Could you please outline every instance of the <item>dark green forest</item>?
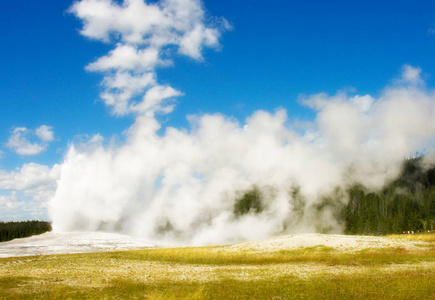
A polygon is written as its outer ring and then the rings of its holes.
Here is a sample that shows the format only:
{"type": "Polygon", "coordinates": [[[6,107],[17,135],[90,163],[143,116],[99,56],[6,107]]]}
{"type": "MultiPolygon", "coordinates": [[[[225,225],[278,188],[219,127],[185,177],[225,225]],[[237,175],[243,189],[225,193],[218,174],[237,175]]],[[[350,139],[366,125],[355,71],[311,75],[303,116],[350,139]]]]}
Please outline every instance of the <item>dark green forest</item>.
{"type": "Polygon", "coordinates": [[[431,230],[435,230],[435,167],[425,170],[422,168],[422,157],[416,157],[405,161],[399,178],[395,180],[378,192],[371,192],[360,185],[356,185],[348,190],[349,198],[349,202],[341,214],[345,224],[345,233],[350,234],[377,234],[400,233],[407,231],[414,231],[414,232],[431,230]]]}
{"type": "Polygon", "coordinates": [[[51,222],[32,220],[34,221],[7,222],[0,222],[0,242],[8,241],[17,238],[22,238],[40,234],[44,233],[51,230],[51,222]]]}

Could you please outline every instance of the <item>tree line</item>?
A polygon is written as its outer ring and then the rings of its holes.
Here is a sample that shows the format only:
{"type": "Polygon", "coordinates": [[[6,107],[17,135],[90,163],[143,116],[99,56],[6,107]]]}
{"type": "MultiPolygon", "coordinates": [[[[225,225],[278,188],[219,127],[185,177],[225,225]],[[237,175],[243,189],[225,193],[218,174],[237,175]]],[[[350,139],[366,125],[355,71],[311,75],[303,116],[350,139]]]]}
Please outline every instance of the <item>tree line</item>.
{"type": "Polygon", "coordinates": [[[345,232],[349,234],[377,234],[400,233],[407,231],[412,231],[416,232],[420,231],[435,230],[435,167],[428,169],[424,169],[422,165],[423,156],[405,160],[400,176],[381,190],[377,192],[371,192],[359,184],[348,190],[349,200],[346,207],[343,209],[342,216],[345,226],[345,232]]]}
{"type": "MultiPolygon", "coordinates": [[[[419,156],[404,160],[401,173],[397,179],[387,185],[381,191],[371,191],[359,183],[346,189],[338,188],[330,195],[325,196],[315,205],[307,210],[306,200],[297,186],[290,193],[290,199],[294,214],[289,222],[295,224],[307,213],[312,214],[312,218],[318,231],[322,233],[328,233],[331,229],[328,224],[322,224],[320,216],[327,210],[344,228],[345,234],[372,234],[379,235],[383,234],[400,233],[407,231],[435,231],[435,167],[427,169],[422,166],[423,156],[419,156]]],[[[264,191],[255,185],[251,190],[245,191],[234,203],[233,214],[236,218],[248,214],[261,214],[268,204],[264,191]]]]}
{"type": "Polygon", "coordinates": [[[17,238],[22,238],[40,234],[47,232],[52,230],[51,223],[45,221],[31,220],[33,221],[27,220],[29,221],[9,222],[0,222],[0,242],[8,241],[17,238]]]}

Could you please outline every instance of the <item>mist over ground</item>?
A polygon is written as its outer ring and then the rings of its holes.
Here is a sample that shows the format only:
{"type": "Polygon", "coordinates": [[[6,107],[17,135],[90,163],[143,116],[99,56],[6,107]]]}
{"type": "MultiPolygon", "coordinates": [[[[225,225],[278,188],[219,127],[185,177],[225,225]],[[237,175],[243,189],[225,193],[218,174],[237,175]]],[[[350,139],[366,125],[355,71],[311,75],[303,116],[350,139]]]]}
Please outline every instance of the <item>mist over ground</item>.
{"type": "Polygon", "coordinates": [[[420,68],[408,65],[377,96],[356,94],[348,91],[339,91],[334,95],[320,94],[301,96],[299,102],[315,111],[317,117],[311,122],[300,122],[287,111],[278,107],[274,112],[257,110],[243,122],[221,114],[189,115],[190,128],[167,128],[161,133],[160,117],[174,110],[174,99],[183,93],[167,85],[159,85],[155,67],[173,65],[171,55],[177,53],[201,61],[203,48],[219,48],[221,35],[232,28],[226,20],[206,17],[202,3],[194,0],[166,0],[148,4],[140,0],[124,1],[122,5],[114,1],[84,0],[73,3],[70,12],[83,21],[82,35],[92,39],[113,43],[115,48],[86,67],[88,71],[103,73],[101,98],[115,115],[135,115],[135,123],[123,133],[124,140],[107,140],[97,134],[84,143],[71,144],[60,170],[58,186],[49,208],[54,231],[116,231],[153,240],[202,244],[212,244],[266,238],[278,234],[325,231],[339,234],[343,229],[330,209],[319,210],[314,208],[327,197],[338,203],[347,203],[345,190],[358,182],[372,190],[380,189],[399,175],[404,159],[418,152],[426,152],[424,164],[431,167],[435,133],[435,102],[433,89],[426,86],[420,68]]]}

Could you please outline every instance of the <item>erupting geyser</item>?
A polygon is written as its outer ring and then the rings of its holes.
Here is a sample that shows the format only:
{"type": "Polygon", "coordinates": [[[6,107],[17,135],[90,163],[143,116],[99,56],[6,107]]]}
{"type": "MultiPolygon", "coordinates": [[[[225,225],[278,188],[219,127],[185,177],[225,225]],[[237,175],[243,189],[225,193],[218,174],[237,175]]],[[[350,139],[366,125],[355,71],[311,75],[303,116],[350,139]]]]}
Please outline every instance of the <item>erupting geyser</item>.
{"type": "Polygon", "coordinates": [[[317,114],[316,120],[302,128],[295,125],[284,108],[273,112],[257,111],[243,123],[219,114],[207,114],[189,117],[190,129],[165,128],[164,134],[157,134],[160,125],[156,115],[172,112],[174,97],[182,94],[169,86],[162,86],[157,83],[155,66],[172,64],[167,48],[200,60],[203,47],[218,47],[220,34],[230,26],[223,18],[213,24],[206,22],[201,3],[195,0],[169,0],[148,4],[140,0],[125,1],[122,5],[110,0],[83,0],[75,3],[70,10],[85,23],[81,33],[87,37],[116,43],[116,48],[86,67],[91,71],[104,72],[102,100],[118,115],[135,114],[135,123],[126,131],[123,143],[107,143],[99,134],[81,145],[71,145],[63,164],[56,194],[49,205],[54,231],[88,230],[114,230],[151,239],[176,240],[198,244],[265,238],[275,234],[324,230],[338,233],[342,229],[330,206],[318,211],[315,207],[327,197],[338,204],[347,202],[344,190],[357,182],[375,190],[398,175],[403,158],[420,149],[432,150],[435,136],[435,94],[426,87],[418,68],[404,65],[401,77],[385,88],[377,99],[369,95],[351,95],[340,92],[333,96],[319,94],[301,98],[300,103],[314,109],[317,114]]]}

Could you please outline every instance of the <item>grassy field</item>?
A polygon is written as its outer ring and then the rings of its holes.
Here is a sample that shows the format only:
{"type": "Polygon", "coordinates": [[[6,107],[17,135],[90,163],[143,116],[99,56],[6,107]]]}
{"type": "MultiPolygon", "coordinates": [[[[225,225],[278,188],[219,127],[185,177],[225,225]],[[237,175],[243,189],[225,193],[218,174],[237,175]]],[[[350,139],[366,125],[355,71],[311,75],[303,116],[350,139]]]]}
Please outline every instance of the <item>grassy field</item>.
{"type": "Polygon", "coordinates": [[[25,257],[7,258],[0,259],[0,299],[369,299],[435,299],[435,235],[429,234],[419,235],[389,236],[390,239],[405,239],[425,241],[424,245],[413,251],[400,247],[382,248],[352,252],[346,252],[323,246],[276,251],[254,252],[228,246],[164,249],[25,257]]]}

